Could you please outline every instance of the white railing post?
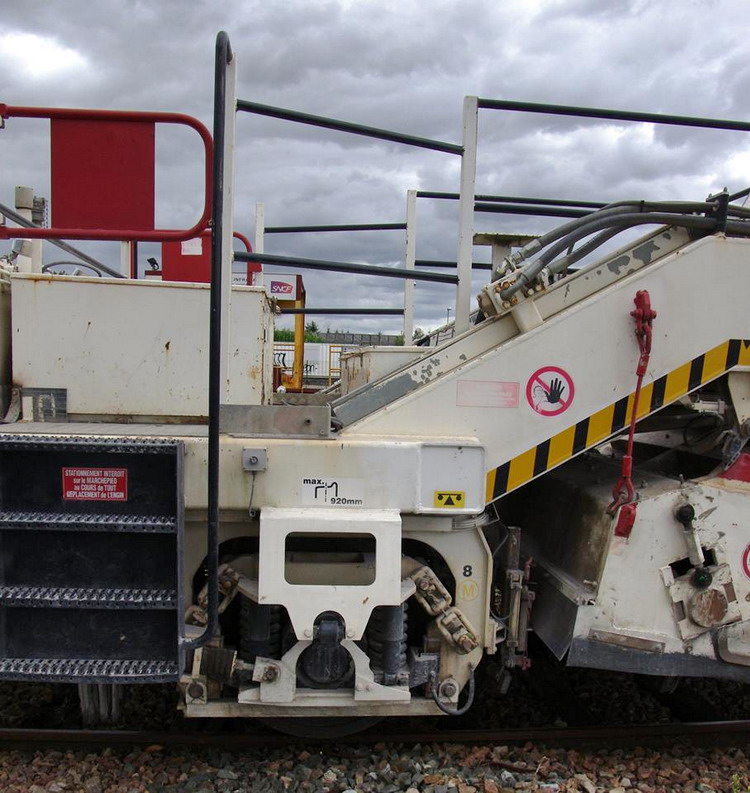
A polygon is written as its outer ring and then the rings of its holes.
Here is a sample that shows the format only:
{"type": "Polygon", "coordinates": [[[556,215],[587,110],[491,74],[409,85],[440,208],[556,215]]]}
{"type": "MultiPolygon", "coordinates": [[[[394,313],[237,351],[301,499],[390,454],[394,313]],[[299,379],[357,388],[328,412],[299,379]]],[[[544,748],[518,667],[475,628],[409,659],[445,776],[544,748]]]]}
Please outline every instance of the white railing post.
{"type": "MultiPolygon", "coordinates": [[[[405,265],[406,269],[415,269],[416,249],[416,210],[417,190],[408,190],[407,195],[406,222],[406,242],[405,265]]],[[[405,345],[412,345],[414,326],[414,305],[415,281],[407,278],[404,282],[404,303],[403,336],[405,345]]]]}
{"type": "Polygon", "coordinates": [[[227,403],[229,396],[229,361],[231,317],[231,300],[233,268],[234,190],[234,165],[236,126],[236,94],[237,54],[233,55],[226,67],[226,90],[224,138],[223,175],[222,250],[223,256],[221,286],[221,367],[222,401],[227,403]]]}
{"type": "Polygon", "coordinates": [[[468,95],[464,98],[463,113],[463,151],[461,167],[459,211],[459,233],[457,263],[458,284],[456,292],[455,323],[455,334],[461,333],[469,328],[472,282],[473,236],[473,221],[475,197],[478,129],[478,97],[468,95]]]}
{"type": "Polygon", "coordinates": [[[255,206],[255,221],[254,252],[260,254],[264,253],[265,218],[265,210],[263,202],[257,202],[255,206]]]}
{"type": "MultiPolygon", "coordinates": [[[[16,259],[16,266],[20,272],[40,273],[42,265],[42,249],[43,241],[39,239],[28,240],[28,244],[24,245],[24,253],[18,255],[16,259]]],[[[34,196],[34,188],[18,186],[15,189],[15,207],[19,215],[29,221],[33,221],[34,196]]]]}

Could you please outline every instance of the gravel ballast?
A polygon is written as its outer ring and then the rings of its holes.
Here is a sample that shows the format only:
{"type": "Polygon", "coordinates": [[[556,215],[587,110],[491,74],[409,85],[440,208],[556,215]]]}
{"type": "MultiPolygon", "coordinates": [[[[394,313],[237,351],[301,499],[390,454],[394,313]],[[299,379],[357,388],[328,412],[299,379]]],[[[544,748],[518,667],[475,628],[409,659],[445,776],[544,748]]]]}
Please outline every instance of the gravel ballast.
{"type": "Polygon", "coordinates": [[[741,793],[749,789],[750,775],[746,753],[739,749],[698,749],[680,745],[660,750],[644,748],[585,751],[537,747],[530,744],[518,749],[502,746],[474,748],[449,744],[405,746],[381,744],[371,747],[350,746],[320,751],[292,747],[270,751],[221,752],[216,750],[180,751],[154,746],[135,751],[6,751],[0,753],[0,789],[5,793],[231,793],[278,791],[314,791],[380,793],[509,793],[513,791],[579,791],[583,793],[666,793],[672,791],[741,793]]]}

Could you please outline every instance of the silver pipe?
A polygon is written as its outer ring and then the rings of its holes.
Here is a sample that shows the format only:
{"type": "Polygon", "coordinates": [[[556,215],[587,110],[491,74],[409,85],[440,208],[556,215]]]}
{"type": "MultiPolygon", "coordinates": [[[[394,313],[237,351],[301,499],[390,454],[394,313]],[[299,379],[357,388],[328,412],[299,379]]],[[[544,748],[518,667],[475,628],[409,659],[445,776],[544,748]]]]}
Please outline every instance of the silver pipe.
{"type": "MultiPolygon", "coordinates": [[[[58,239],[48,239],[49,242],[86,263],[113,277],[120,278],[125,278],[124,274],[112,269],[69,244],[58,239]]],[[[20,226],[27,228],[39,228],[40,226],[28,220],[0,202],[0,213],[20,226]]]]}

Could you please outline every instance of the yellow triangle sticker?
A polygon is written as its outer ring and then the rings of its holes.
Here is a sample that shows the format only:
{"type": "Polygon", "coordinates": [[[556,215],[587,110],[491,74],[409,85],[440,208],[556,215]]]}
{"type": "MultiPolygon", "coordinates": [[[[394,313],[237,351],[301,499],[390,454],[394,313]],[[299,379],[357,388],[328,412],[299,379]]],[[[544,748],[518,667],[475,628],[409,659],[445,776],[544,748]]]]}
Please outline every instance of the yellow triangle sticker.
{"type": "Polygon", "coordinates": [[[434,491],[433,505],[435,508],[460,509],[464,507],[465,501],[465,491],[434,491]]]}

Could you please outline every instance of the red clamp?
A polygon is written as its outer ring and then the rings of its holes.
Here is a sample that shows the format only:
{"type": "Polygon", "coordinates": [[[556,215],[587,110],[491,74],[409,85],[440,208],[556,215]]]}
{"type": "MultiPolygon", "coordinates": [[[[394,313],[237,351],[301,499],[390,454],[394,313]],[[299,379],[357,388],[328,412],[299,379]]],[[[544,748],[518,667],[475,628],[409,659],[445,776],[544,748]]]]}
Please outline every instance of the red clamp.
{"type": "Polygon", "coordinates": [[[615,529],[615,536],[629,537],[633,527],[636,515],[635,492],[632,482],[632,470],[634,438],[642,382],[648,367],[652,342],[652,324],[657,315],[652,309],[648,291],[640,289],[634,299],[636,309],[630,313],[636,324],[635,334],[639,345],[640,355],[636,370],[637,382],[632,404],[627,449],[626,453],[623,457],[621,475],[613,489],[613,500],[607,508],[608,514],[613,515],[620,509],[620,513],[615,529]]]}

